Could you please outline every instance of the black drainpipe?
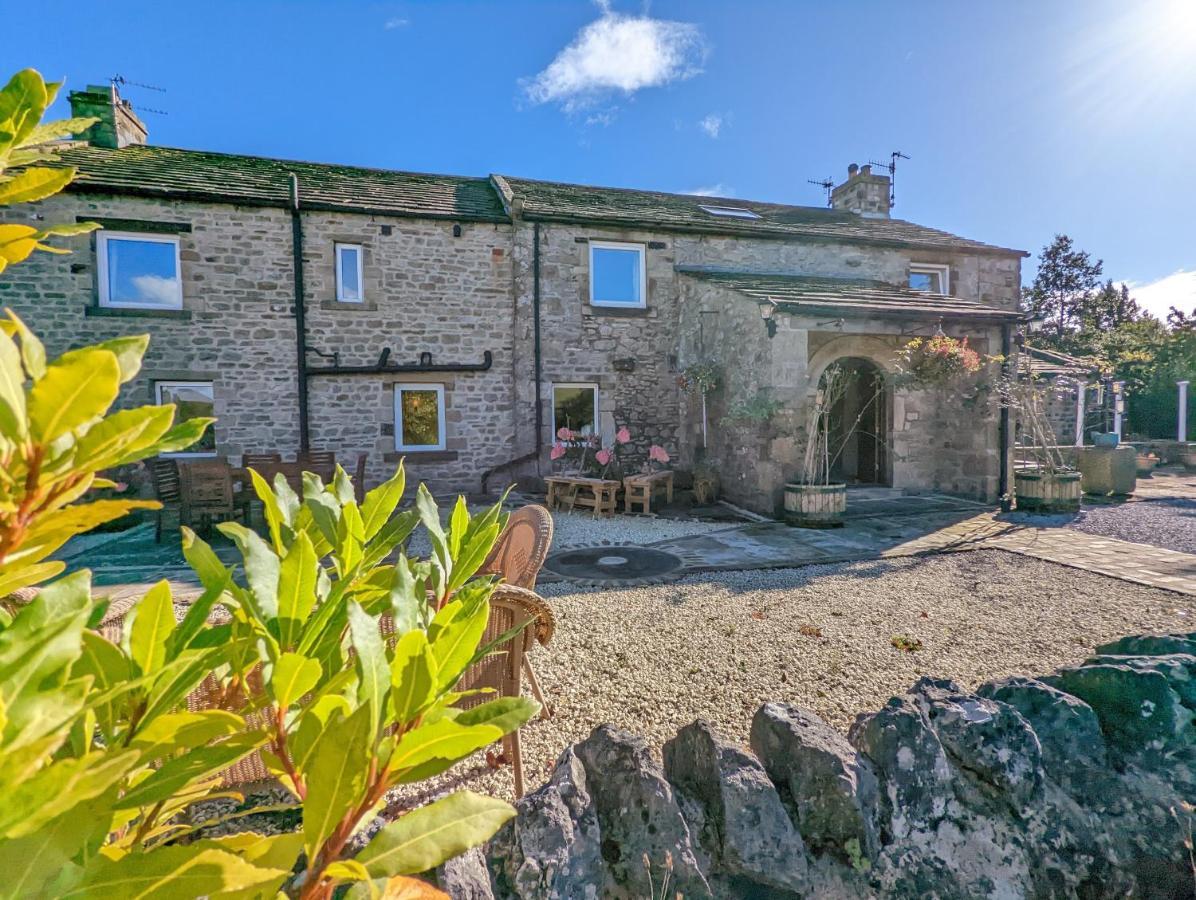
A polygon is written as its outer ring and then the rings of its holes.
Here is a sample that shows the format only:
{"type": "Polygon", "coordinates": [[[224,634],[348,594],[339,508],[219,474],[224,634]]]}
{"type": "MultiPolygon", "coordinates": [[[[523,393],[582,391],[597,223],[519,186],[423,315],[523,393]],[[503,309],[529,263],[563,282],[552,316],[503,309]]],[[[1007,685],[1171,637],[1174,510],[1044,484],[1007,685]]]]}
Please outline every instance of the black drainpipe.
{"type": "Polygon", "coordinates": [[[535,452],[538,466],[543,444],[543,418],[541,385],[542,377],[541,326],[540,243],[540,225],[537,221],[533,226],[533,323],[535,398],[535,452]]]}
{"type": "MultiPolygon", "coordinates": [[[[1000,410],[999,427],[999,446],[1000,450],[999,471],[999,496],[1002,510],[1008,512],[1012,506],[1009,482],[1009,459],[1010,411],[1007,403],[1003,403],[1000,410]]],[[[1001,343],[1003,360],[1001,364],[1002,379],[1008,379],[1010,371],[1010,357],[1012,350],[1012,326],[1005,323],[1002,327],[1001,343]]]]}
{"type": "Polygon", "coordinates": [[[303,235],[299,199],[299,182],[296,173],[290,173],[293,264],[295,293],[295,307],[299,433],[300,452],[309,451],[309,420],[306,357],[305,296],[303,266],[303,235]]]}

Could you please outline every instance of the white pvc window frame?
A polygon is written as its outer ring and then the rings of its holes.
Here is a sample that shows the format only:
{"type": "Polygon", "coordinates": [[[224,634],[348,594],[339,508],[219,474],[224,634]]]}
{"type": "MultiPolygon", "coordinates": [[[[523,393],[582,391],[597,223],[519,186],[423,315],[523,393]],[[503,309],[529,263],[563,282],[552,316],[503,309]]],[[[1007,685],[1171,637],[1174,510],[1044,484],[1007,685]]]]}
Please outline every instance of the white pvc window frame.
{"type": "Polygon", "coordinates": [[[552,408],[552,442],[558,441],[557,434],[560,427],[565,427],[565,423],[558,424],[556,420],[556,393],[558,389],[567,389],[588,390],[592,391],[593,399],[594,418],[592,424],[591,436],[600,434],[601,421],[600,388],[598,384],[593,382],[562,382],[552,384],[550,393],[552,408]]]}
{"type": "Polygon", "coordinates": [[[945,264],[911,263],[909,270],[909,275],[920,274],[938,275],[941,291],[926,291],[925,293],[944,295],[950,295],[950,266],[945,264]]]}
{"type": "MultiPolygon", "coordinates": [[[[164,405],[162,393],[162,388],[175,389],[187,388],[194,389],[207,389],[211,396],[213,407],[213,415],[215,410],[215,390],[213,381],[181,380],[162,379],[154,381],[154,396],[156,405],[164,405]]],[[[214,449],[209,451],[179,451],[161,454],[161,456],[169,458],[214,458],[218,456],[218,451],[214,449]]],[[[175,424],[179,424],[177,417],[175,424]]]]}
{"type": "Polygon", "coordinates": [[[642,309],[647,307],[646,244],[640,243],[590,240],[588,253],[589,263],[589,301],[592,306],[623,309],[642,309]],[[594,251],[597,249],[637,252],[639,261],[639,297],[636,303],[600,300],[595,297],[594,282],[595,270],[594,251]]]}
{"type": "Polygon", "coordinates": [[[427,452],[444,451],[446,447],[446,418],[445,387],[444,383],[407,382],[398,382],[394,386],[395,450],[406,452],[427,452]],[[403,421],[402,400],[403,394],[408,391],[433,392],[437,394],[438,439],[436,444],[420,445],[411,445],[403,443],[403,421]]]}
{"type": "Polygon", "coordinates": [[[344,303],[361,303],[365,301],[364,269],[364,245],[338,242],[334,246],[336,277],[336,301],[344,303]],[[346,251],[352,251],[356,258],[355,272],[358,289],[356,297],[350,296],[344,281],[345,267],[343,257],[346,251]]]}
{"type": "Polygon", "coordinates": [[[98,303],[101,307],[119,309],[182,310],[182,275],[179,236],[171,234],[112,231],[102,229],[96,233],[97,278],[98,303]],[[174,251],[175,277],[178,283],[178,291],[176,302],[171,305],[114,301],[110,295],[108,244],[112,241],[132,241],[173,245],[174,251]]]}

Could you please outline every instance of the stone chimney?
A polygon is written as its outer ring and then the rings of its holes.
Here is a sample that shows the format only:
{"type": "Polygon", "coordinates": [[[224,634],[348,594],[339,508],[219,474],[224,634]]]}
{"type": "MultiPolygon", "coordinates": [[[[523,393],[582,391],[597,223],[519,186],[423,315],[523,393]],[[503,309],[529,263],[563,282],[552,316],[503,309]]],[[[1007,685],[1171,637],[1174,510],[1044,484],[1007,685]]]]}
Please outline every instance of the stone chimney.
{"type": "Polygon", "coordinates": [[[850,211],[871,218],[888,218],[890,213],[890,179],[888,175],[873,175],[870,164],[860,167],[853,163],[848,168],[848,177],[846,181],[832,189],[831,204],[833,209],[850,211]]]}
{"type": "Polygon", "coordinates": [[[146,143],[147,129],[133,111],[131,104],[121,98],[115,84],[105,85],[90,85],[84,90],[70,92],[69,97],[73,117],[95,117],[101,120],[89,128],[82,136],[93,146],[115,149],[135,144],[142,145],[146,143]]]}

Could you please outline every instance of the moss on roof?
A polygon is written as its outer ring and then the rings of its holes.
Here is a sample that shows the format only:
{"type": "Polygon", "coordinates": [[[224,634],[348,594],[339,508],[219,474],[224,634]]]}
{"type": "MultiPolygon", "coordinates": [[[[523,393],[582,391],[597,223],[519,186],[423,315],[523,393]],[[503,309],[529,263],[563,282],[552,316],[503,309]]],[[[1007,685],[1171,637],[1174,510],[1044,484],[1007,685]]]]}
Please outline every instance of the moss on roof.
{"type": "Polygon", "coordinates": [[[77,167],[79,174],[71,190],[228,202],[244,205],[287,206],[291,201],[290,173],[298,175],[301,206],[310,209],[341,210],[399,216],[502,222],[509,221],[499,197],[489,179],[413,173],[150,146],[130,146],[117,150],[85,146],[74,147],[61,152],[62,163],[77,167]]]}
{"type": "Polygon", "coordinates": [[[504,176],[527,220],[583,222],[627,227],[780,238],[789,237],[929,248],[1025,257],[1025,251],[1003,248],[896,219],[865,217],[846,211],[736,199],[538,181],[504,176]],[[756,219],[720,217],[707,212],[702,206],[727,206],[747,209],[758,215],[756,219]]]}
{"type": "Polygon", "coordinates": [[[925,319],[937,317],[999,322],[1020,321],[1021,313],[951,296],[930,294],[878,281],[716,271],[678,267],[680,273],[741,294],[758,302],[770,302],[783,310],[798,313],[823,313],[835,315],[913,318],[925,319]]]}

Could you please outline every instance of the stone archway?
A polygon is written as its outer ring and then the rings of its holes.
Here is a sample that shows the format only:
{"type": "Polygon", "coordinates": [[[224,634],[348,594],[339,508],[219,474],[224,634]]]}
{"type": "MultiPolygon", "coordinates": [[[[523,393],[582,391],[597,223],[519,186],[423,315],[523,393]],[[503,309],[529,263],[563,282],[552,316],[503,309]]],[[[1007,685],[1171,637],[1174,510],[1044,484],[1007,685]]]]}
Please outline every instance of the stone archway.
{"type": "Polygon", "coordinates": [[[833,365],[847,376],[842,392],[830,410],[829,417],[830,433],[828,443],[832,453],[830,472],[832,480],[849,484],[890,485],[892,480],[891,449],[891,390],[883,370],[874,361],[859,357],[845,357],[834,361],[833,365]]]}

